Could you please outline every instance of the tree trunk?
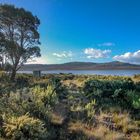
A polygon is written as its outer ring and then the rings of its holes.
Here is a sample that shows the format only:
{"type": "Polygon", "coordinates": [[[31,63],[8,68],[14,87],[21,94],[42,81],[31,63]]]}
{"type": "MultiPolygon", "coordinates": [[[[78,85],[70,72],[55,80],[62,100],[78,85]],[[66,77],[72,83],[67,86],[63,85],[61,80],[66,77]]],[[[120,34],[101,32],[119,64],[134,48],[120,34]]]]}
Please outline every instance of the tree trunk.
{"type": "Polygon", "coordinates": [[[15,67],[14,69],[13,67],[11,74],[11,78],[10,76],[11,81],[15,81],[16,71],[15,67]]]}

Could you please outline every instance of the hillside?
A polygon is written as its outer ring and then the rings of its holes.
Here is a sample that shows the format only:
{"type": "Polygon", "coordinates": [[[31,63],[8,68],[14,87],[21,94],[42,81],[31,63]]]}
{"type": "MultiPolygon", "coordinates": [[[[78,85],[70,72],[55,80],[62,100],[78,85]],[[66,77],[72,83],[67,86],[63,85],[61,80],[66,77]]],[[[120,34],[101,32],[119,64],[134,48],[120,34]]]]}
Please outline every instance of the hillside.
{"type": "Polygon", "coordinates": [[[112,61],[114,62],[100,63],[84,62],[72,62],[61,64],[31,64],[25,65],[19,70],[23,71],[22,70],[26,71],[35,70],[40,70],[44,71],[49,70],[112,70],[110,69],[115,70],[126,70],[124,69],[129,70],[129,69],[132,70],[140,70],[140,65],[138,65],[126,63],[116,61],[112,61]]]}

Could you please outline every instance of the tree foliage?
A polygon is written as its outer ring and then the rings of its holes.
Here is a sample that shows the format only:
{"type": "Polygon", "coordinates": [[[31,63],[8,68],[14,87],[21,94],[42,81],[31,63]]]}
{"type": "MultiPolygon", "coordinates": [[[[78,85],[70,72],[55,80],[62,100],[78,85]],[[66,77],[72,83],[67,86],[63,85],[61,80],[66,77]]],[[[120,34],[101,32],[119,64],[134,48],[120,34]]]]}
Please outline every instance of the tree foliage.
{"type": "Polygon", "coordinates": [[[27,62],[27,60],[31,59],[35,57],[39,57],[40,55],[40,50],[38,46],[40,44],[39,39],[38,27],[40,23],[39,19],[35,16],[33,16],[31,12],[27,11],[26,11],[22,8],[17,8],[13,6],[9,5],[0,5],[0,39],[2,43],[1,42],[0,46],[2,46],[0,52],[1,53],[4,55],[5,63],[7,63],[11,64],[12,67],[11,72],[12,70],[11,79],[14,79],[15,77],[16,72],[23,64],[27,62]]]}

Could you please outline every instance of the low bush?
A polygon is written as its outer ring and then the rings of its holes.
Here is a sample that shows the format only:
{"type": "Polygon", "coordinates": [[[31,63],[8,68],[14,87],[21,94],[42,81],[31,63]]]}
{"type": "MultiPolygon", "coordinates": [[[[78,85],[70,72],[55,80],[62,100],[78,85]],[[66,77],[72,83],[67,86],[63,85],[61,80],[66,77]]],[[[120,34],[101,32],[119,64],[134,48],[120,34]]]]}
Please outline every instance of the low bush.
{"type": "Polygon", "coordinates": [[[40,120],[36,119],[35,119],[31,117],[27,114],[19,117],[12,117],[8,118],[4,124],[4,128],[5,136],[10,139],[19,140],[23,140],[21,139],[27,140],[31,139],[34,140],[39,139],[41,140],[47,138],[47,132],[45,128],[44,129],[44,125],[40,120]]]}
{"type": "Polygon", "coordinates": [[[102,99],[111,98],[109,99],[116,101],[114,102],[123,103],[121,102],[125,103],[122,105],[126,104],[126,98],[125,98],[127,91],[132,90],[136,89],[135,88],[135,85],[133,81],[129,79],[130,80],[113,80],[111,81],[107,80],[109,81],[103,80],[90,80],[84,83],[86,84],[83,86],[83,90],[85,94],[89,99],[94,99],[94,97],[97,101],[97,102],[101,103],[102,101],[102,99]]]}
{"type": "Polygon", "coordinates": [[[0,71],[0,82],[7,83],[11,80],[10,79],[8,75],[9,74],[4,71],[0,71]]]}
{"type": "Polygon", "coordinates": [[[16,86],[20,87],[20,88],[28,86],[32,83],[33,79],[32,81],[32,76],[25,74],[18,74],[16,77],[16,86]]]}
{"type": "Polygon", "coordinates": [[[129,91],[126,93],[126,98],[128,103],[132,105],[130,106],[134,109],[140,109],[140,94],[135,91],[131,91],[133,90],[129,91]]]}

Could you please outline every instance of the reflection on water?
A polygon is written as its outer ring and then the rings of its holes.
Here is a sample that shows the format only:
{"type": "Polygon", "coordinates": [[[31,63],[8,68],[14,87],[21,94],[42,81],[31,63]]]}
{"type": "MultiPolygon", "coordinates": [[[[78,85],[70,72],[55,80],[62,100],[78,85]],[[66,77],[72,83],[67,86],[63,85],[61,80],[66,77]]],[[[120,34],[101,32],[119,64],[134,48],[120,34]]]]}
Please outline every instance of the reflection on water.
{"type": "MultiPolygon", "coordinates": [[[[136,74],[140,74],[140,70],[53,70],[51,71],[42,71],[42,74],[53,74],[66,73],[79,74],[79,75],[84,74],[95,75],[93,74],[100,75],[112,75],[127,76],[131,76],[136,74]]],[[[31,71],[18,71],[18,73],[29,73],[29,74],[33,72],[31,71]]]]}

